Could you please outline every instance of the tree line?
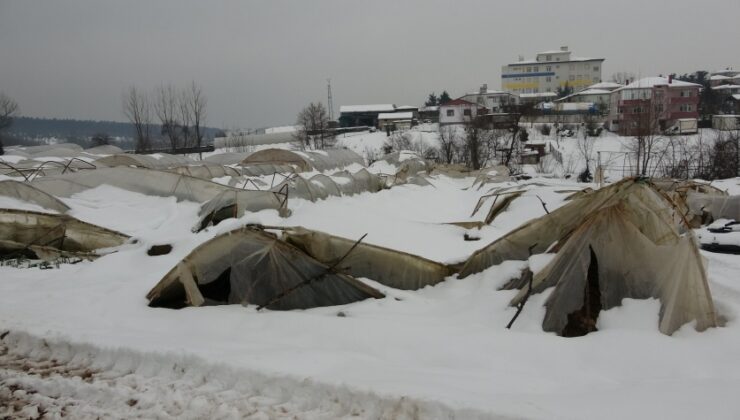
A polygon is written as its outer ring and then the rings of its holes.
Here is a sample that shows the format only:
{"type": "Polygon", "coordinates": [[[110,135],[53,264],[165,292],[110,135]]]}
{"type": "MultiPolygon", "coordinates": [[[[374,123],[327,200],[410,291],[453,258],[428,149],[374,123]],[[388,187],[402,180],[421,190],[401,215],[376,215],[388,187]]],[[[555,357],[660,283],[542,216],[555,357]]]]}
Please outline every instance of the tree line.
{"type": "Polygon", "coordinates": [[[17,102],[2,92],[0,92],[0,155],[4,155],[3,138],[3,132],[12,125],[14,118],[18,115],[19,109],[17,102]]]}
{"type": "Polygon", "coordinates": [[[179,88],[171,84],[162,85],[149,92],[141,90],[135,86],[128,87],[123,95],[123,111],[126,117],[134,127],[134,140],[136,152],[145,152],[153,149],[158,144],[164,143],[171,151],[184,148],[201,148],[205,135],[205,126],[207,99],[200,86],[193,82],[185,87],[179,88]],[[155,132],[155,118],[158,123],[159,132],[155,132]]]}

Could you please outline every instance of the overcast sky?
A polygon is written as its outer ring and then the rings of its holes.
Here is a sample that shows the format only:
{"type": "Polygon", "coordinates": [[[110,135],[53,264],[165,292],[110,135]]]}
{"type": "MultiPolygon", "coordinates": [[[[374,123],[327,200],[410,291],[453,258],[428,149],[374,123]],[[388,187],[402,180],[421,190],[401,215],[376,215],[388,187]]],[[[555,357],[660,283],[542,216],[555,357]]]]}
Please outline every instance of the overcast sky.
{"type": "Polygon", "coordinates": [[[385,103],[420,105],[429,92],[447,89],[453,97],[477,89],[482,82],[499,89],[501,65],[517,60],[518,55],[533,57],[536,52],[568,45],[575,55],[605,57],[603,79],[618,71],[629,71],[642,76],[740,67],[740,1],[734,0],[525,1],[396,0],[278,1],[62,1],[0,0],[0,89],[18,101],[24,115],[64,118],[123,120],[120,94],[129,85],[150,89],[161,83],[186,84],[193,80],[202,85],[208,97],[208,125],[229,128],[292,124],[298,111],[310,101],[326,101],[326,78],[331,77],[336,114],[341,104],[385,103]]]}

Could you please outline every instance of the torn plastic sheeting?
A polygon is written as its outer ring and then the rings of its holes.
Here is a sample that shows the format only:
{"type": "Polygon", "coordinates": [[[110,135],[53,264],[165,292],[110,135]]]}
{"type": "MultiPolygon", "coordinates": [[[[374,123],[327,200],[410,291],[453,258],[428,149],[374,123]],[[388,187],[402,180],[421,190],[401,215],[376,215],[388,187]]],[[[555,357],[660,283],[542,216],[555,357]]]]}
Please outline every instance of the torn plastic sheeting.
{"type": "Polygon", "coordinates": [[[197,306],[215,304],[265,305],[283,292],[307,282],[267,307],[270,309],[281,310],[304,309],[323,306],[341,305],[369,298],[383,298],[383,294],[350,276],[333,272],[328,266],[317,261],[295,247],[280,240],[274,234],[251,228],[242,228],[218,236],[197,247],[160,280],[147,296],[150,306],[179,308],[185,306],[197,306]]]}
{"type": "Polygon", "coordinates": [[[526,191],[520,190],[522,191],[515,191],[506,193],[488,195],[480,198],[471,216],[475,215],[486,201],[492,199],[491,206],[484,220],[484,224],[491,224],[496,217],[501,213],[507,210],[509,206],[513,201],[521,196],[526,191]]]}
{"type": "Polygon", "coordinates": [[[354,240],[338,237],[321,232],[298,227],[286,228],[283,234],[283,239],[289,243],[299,248],[317,260],[329,265],[334,264],[347,254],[336,269],[355,276],[371,279],[390,287],[407,290],[415,290],[438,283],[454,273],[453,269],[443,264],[414,255],[391,249],[364,243],[359,243],[348,255],[347,253],[355,244],[354,240]]]}
{"type": "Polygon", "coordinates": [[[199,220],[194,229],[197,231],[201,230],[211,225],[215,225],[224,220],[230,218],[238,218],[242,216],[247,212],[256,212],[267,209],[277,210],[281,216],[288,216],[290,212],[287,207],[287,200],[288,196],[283,193],[270,191],[242,190],[231,188],[220,193],[215,197],[203,204],[202,204],[198,214],[199,220]]]}
{"type": "Polygon", "coordinates": [[[596,210],[613,204],[621,200],[629,201],[630,218],[657,244],[674,242],[678,237],[678,227],[682,217],[663,196],[646,182],[631,179],[627,179],[584,196],[575,198],[565,205],[539,218],[527,222],[485,247],[475,252],[465,263],[460,274],[462,278],[508,260],[526,260],[530,255],[545,252],[553,243],[566,239],[567,235],[576,228],[585,216],[596,210]],[[648,212],[656,214],[659,218],[647,218],[648,212]],[[657,223],[647,223],[648,219],[657,223]]]}
{"type": "Polygon", "coordinates": [[[116,247],[128,240],[128,235],[84,222],[67,215],[42,213],[37,212],[5,209],[0,211],[0,237],[2,252],[4,254],[27,250],[32,246],[38,246],[68,252],[90,253],[98,249],[116,247]]]}
{"type": "Polygon", "coordinates": [[[65,213],[69,210],[68,206],[55,197],[47,193],[36,188],[29,184],[13,180],[4,180],[0,182],[0,196],[5,196],[14,198],[25,202],[32,203],[47,209],[61,213],[65,213]]]}
{"type": "MultiPolygon", "coordinates": [[[[593,212],[573,233],[551,262],[533,278],[532,293],[540,293],[549,288],[555,287],[546,302],[546,313],[543,322],[543,330],[561,334],[569,321],[569,316],[583,306],[592,251],[596,259],[600,304],[604,311],[620,305],[624,298],[642,299],[657,298],[661,303],[659,330],[663,333],[669,335],[688,322],[696,321],[696,329],[700,331],[719,324],[707,282],[705,264],[699,253],[693,237],[689,236],[678,238],[672,243],[659,245],[655,243],[631,221],[623,201],[612,206],[593,212]]],[[[522,289],[510,304],[515,305],[522,301],[527,294],[528,286],[521,284],[522,289]]]]}
{"type": "Polygon", "coordinates": [[[740,195],[730,196],[712,195],[703,193],[689,192],[686,199],[690,212],[694,215],[702,217],[702,223],[710,223],[715,220],[723,218],[726,219],[732,219],[740,221],[740,195]]]}

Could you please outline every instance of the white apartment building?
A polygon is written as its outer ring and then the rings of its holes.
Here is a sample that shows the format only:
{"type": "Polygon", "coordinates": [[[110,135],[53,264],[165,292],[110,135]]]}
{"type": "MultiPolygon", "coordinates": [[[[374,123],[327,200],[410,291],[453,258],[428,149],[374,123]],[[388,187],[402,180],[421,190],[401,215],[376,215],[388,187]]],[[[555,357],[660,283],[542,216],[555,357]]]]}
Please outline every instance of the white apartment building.
{"type": "Polygon", "coordinates": [[[605,58],[595,58],[573,57],[567,46],[563,46],[559,50],[539,52],[534,60],[525,60],[522,56],[518,62],[509,64],[502,67],[502,78],[501,85],[503,90],[519,94],[533,94],[551,92],[557,92],[558,88],[571,87],[576,92],[602,80],[602,65],[605,58]]]}

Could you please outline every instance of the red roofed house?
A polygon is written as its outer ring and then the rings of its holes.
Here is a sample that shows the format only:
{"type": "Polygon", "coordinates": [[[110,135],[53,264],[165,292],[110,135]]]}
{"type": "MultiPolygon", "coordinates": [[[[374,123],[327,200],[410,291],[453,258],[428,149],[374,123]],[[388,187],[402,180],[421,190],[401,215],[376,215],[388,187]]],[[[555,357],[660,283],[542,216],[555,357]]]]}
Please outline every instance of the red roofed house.
{"type": "Polygon", "coordinates": [[[612,92],[608,128],[623,135],[634,135],[648,127],[653,131],[664,130],[672,126],[680,119],[699,118],[698,107],[700,96],[701,85],[662,77],[650,77],[635,81],[612,92]]]}
{"type": "Polygon", "coordinates": [[[484,114],[487,112],[486,108],[482,107],[477,104],[458,98],[439,106],[439,125],[452,124],[463,124],[469,122],[480,114],[484,114]]]}

